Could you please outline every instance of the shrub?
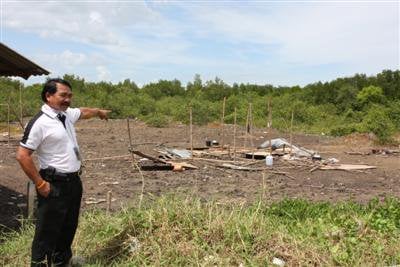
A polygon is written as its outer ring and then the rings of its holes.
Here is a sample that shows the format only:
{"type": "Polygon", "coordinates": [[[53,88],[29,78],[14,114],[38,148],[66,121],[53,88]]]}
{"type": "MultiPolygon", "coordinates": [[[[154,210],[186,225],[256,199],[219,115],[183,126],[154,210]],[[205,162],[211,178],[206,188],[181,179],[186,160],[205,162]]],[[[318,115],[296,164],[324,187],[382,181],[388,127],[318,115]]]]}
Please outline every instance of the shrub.
{"type": "Polygon", "coordinates": [[[339,125],[331,129],[330,134],[334,136],[340,136],[347,135],[353,133],[357,131],[357,124],[349,124],[345,125],[339,125]]]}
{"type": "Polygon", "coordinates": [[[170,122],[170,121],[169,117],[161,114],[154,114],[147,116],[145,119],[145,121],[147,125],[159,128],[167,127],[170,122]]]}
{"type": "Polygon", "coordinates": [[[167,116],[160,114],[153,114],[146,117],[145,116],[145,121],[147,125],[159,128],[166,127],[170,122],[169,116],[168,118],[167,116]]]}
{"type": "Polygon", "coordinates": [[[371,132],[375,134],[378,138],[378,142],[383,143],[391,142],[392,138],[391,138],[395,131],[394,125],[390,119],[387,110],[382,106],[377,105],[373,105],[372,107],[368,109],[367,113],[362,122],[360,130],[366,132],[371,132]]]}
{"type": "Polygon", "coordinates": [[[383,103],[385,100],[385,96],[384,96],[382,88],[375,86],[369,86],[364,88],[357,94],[357,98],[358,104],[362,107],[364,107],[374,103],[383,103]]]}

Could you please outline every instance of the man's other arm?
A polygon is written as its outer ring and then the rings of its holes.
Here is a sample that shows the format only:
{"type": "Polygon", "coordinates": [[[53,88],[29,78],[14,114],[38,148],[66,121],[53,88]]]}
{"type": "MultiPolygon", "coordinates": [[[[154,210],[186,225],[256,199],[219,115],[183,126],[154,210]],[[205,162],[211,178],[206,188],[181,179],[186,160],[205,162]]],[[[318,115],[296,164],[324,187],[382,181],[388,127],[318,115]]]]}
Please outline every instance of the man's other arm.
{"type": "Polygon", "coordinates": [[[50,184],[43,179],[40,175],[34,163],[32,156],[33,151],[24,147],[20,146],[17,151],[16,158],[25,173],[29,178],[35,184],[38,191],[42,196],[47,197],[50,191],[50,184]]]}

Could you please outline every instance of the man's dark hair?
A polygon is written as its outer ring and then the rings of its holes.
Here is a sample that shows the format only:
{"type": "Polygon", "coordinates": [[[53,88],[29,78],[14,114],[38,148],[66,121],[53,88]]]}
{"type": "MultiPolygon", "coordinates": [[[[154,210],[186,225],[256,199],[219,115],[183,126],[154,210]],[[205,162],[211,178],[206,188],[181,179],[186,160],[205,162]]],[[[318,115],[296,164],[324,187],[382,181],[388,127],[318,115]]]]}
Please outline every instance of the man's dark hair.
{"type": "Polygon", "coordinates": [[[57,90],[57,83],[59,83],[69,87],[72,91],[72,88],[69,82],[60,78],[54,78],[47,80],[46,83],[45,82],[41,95],[42,100],[47,104],[46,93],[48,93],[51,95],[55,94],[57,90]]]}

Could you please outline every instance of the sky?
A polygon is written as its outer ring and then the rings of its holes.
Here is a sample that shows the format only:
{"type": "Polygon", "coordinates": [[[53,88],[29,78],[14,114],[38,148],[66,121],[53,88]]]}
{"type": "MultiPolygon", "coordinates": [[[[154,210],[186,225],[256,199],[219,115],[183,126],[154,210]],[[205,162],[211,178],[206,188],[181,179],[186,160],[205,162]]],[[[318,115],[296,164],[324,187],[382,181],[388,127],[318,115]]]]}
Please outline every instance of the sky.
{"type": "MultiPolygon", "coordinates": [[[[30,1],[0,0],[0,41],[51,72],[51,77],[62,77],[65,73],[78,75],[88,81],[105,81],[115,83],[129,78],[140,86],[163,79],[168,80],[178,79],[184,84],[192,80],[197,73],[203,81],[212,80],[218,77],[227,83],[271,84],[277,86],[301,86],[319,81],[327,81],[360,73],[375,75],[385,69],[395,70],[400,68],[400,1],[331,1],[327,0],[299,1],[170,1],[166,0],[154,1],[111,0],[105,1],[79,0],[49,1],[30,1]]],[[[25,83],[43,82],[45,77],[31,77],[25,83]]]]}

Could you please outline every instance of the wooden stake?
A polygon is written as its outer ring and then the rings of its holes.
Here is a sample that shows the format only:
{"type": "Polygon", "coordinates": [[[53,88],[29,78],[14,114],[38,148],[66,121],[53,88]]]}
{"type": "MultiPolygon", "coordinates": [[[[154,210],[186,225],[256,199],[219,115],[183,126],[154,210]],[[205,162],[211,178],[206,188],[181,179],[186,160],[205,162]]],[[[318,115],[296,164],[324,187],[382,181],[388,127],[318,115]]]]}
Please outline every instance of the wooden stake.
{"type": "Polygon", "coordinates": [[[249,117],[250,103],[249,106],[247,110],[246,121],[246,126],[245,124],[246,130],[246,134],[250,133],[249,121],[249,117]]]}
{"type": "Polygon", "coordinates": [[[249,129],[250,129],[249,133],[250,143],[252,150],[252,160],[256,159],[254,157],[255,149],[252,137],[252,130],[253,124],[252,107],[252,103],[250,103],[249,106],[249,129]]]}
{"type": "Polygon", "coordinates": [[[236,135],[237,119],[237,110],[235,106],[234,113],[234,124],[233,141],[233,159],[235,163],[236,160],[236,135]]]}
{"type": "Polygon", "coordinates": [[[192,107],[191,105],[189,110],[190,120],[190,144],[191,154],[191,158],[193,158],[193,120],[192,111],[192,107]]]}
{"type": "Polygon", "coordinates": [[[27,204],[27,218],[30,219],[34,219],[36,207],[35,203],[36,201],[36,189],[35,185],[32,181],[28,181],[27,184],[27,199],[28,197],[27,204]]]}
{"type": "MultiPolygon", "coordinates": [[[[250,145],[253,150],[254,150],[254,147],[251,133],[252,131],[252,123],[253,125],[252,118],[252,103],[249,103],[248,111],[247,112],[246,125],[245,142],[244,147],[246,150],[248,139],[250,139],[250,145]]],[[[254,152],[252,158],[254,159],[254,152]]]]}
{"type": "Polygon", "coordinates": [[[221,125],[221,147],[223,151],[224,148],[224,125],[225,109],[226,101],[226,97],[224,97],[223,102],[222,112],[221,125]]]}
{"type": "Polygon", "coordinates": [[[268,100],[268,126],[267,124],[268,128],[270,128],[272,127],[272,112],[271,101],[271,97],[269,97],[268,100]]]}
{"type": "Polygon", "coordinates": [[[138,207],[140,211],[141,207],[141,204],[143,199],[145,182],[143,173],[142,172],[135,159],[133,151],[131,135],[130,130],[129,118],[127,118],[127,127],[129,139],[129,151],[131,155],[132,159],[132,163],[135,168],[136,169],[137,169],[141,177],[142,183],[141,193],[140,195],[138,207]]]}
{"type": "Polygon", "coordinates": [[[10,106],[11,105],[7,104],[7,116],[8,132],[8,148],[10,145],[11,132],[10,127],[10,106]]]}
{"type": "MultiPolygon", "coordinates": [[[[127,119],[127,126],[129,141],[129,151],[132,151],[133,149],[132,144],[132,140],[130,128],[129,116],[127,119]]],[[[132,153],[131,152],[132,160],[135,160],[134,154],[132,153]]]]}
{"type": "Polygon", "coordinates": [[[252,103],[250,103],[249,106],[249,133],[251,136],[252,132],[253,123],[252,110],[252,103]]]}
{"type": "Polygon", "coordinates": [[[19,90],[19,96],[20,112],[20,119],[23,130],[24,130],[23,118],[23,114],[22,99],[22,86],[20,83],[19,90]]]}
{"type": "Polygon", "coordinates": [[[272,122],[272,112],[271,101],[271,97],[269,97],[268,100],[268,122],[267,124],[269,137],[269,141],[270,153],[272,153],[272,136],[271,132],[272,122]]]}
{"type": "Polygon", "coordinates": [[[8,103],[6,104],[0,104],[0,106],[6,106],[7,108],[7,123],[8,139],[8,148],[10,145],[11,132],[10,123],[10,104],[8,103]]]}
{"type": "Polygon", "coordinates": [[[107,194],[107,199],[106,197],[107,201],[106,199],[107,203],[106,214],[109,214],[111,209],[112,195],[112,191],[108,191],[107,194]]]}
{"type": "Polygon", "coordinates": [[[292,140],[293,124],[294,112],[292,109],[291,118],[290,133],[290,142],[289,140],[290,144],[290,156],[292,153],[292,140]]]}

